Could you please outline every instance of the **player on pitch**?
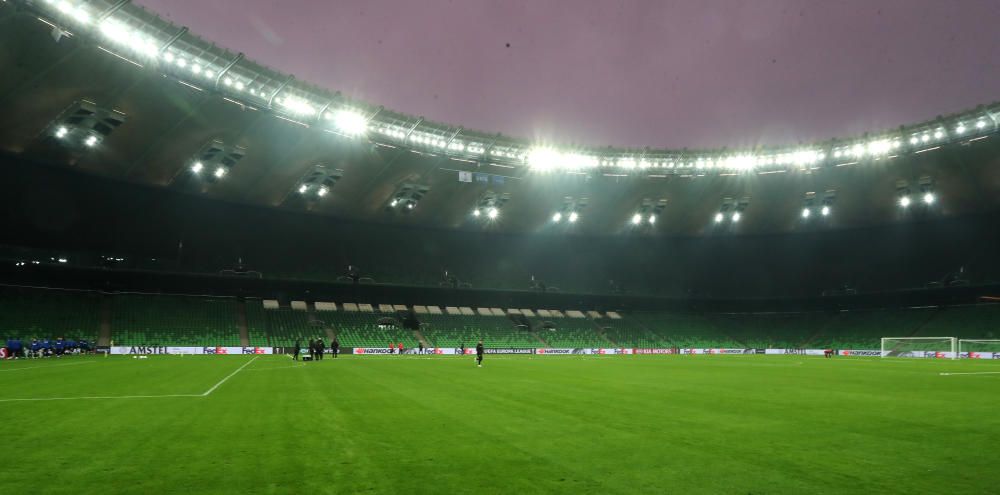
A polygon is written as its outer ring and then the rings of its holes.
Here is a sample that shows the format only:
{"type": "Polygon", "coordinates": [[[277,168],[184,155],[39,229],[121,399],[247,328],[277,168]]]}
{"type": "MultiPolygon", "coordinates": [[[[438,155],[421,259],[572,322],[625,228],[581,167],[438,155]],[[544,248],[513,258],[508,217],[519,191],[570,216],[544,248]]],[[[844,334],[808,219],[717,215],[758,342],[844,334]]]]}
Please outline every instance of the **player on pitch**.
{"type": "Polygon", "coordinates": [[[484,352],[484,347],[481,339],[476,346],[476,352],[477,356],[476,361],[478,367],[482,367],[482,363],[484,352]]]}

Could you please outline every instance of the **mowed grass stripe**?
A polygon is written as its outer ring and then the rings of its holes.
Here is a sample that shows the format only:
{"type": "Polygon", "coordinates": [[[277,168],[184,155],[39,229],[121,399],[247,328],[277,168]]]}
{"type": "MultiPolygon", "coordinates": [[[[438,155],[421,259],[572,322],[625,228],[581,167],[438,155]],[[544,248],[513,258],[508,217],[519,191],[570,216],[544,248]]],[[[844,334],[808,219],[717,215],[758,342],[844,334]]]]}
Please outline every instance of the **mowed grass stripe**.
{"type": "MultiPolygon", "coordinates": [[[[955,380],[938,373],[1000,370],[1000,363],[923,361],[842,360],[797,356],[590,356],[487,359],[480,370],[469,356],[451,358],[343,357],[297,367],[285,356],[269,356],[255,361],[203,400],[0,404],[0,421],[22,433],[15,449],[0,451],[0,464],[27,473],[39,465],[66,465],[66,473],[94,483],[44,486],[40,493],[359,493],[555,493],[917,493],[946,485],[950,493],[992,492],[997,454],[997,380],[955,380]]],[[[67,381],[84,388],[98,378],[110,388],[130,389],[155,378],[190,391],[202,392],[245,362],[243,357],[163,357],[140,360],[109,359],[61,376],[47,375],[32,386],[44,388],[51,381],[67,381]]]]}

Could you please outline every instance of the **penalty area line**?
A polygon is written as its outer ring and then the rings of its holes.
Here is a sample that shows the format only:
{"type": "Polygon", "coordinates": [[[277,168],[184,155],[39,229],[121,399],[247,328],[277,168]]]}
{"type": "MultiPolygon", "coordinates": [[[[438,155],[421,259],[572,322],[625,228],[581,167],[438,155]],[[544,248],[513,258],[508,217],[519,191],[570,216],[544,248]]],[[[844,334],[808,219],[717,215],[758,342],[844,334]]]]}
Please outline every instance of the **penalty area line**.
{"type": "Polygon", "coordinates": [[[987,372],[945,372],[939,373],[940,376],[963,375],[983,375],[1000,374],[1000,371],[991,371],[987,372]]]}
{"type": "Polygon", "coordinates": [[[201,397],[204,395],[198,394],[171,394],[169,395],[144,395],[122,396],[94,396],[72,397],[31,398],[0,399],[0,402],[16,402],[39,401],[83,400],[96,400],[119,399],[133,399],[156,398],[192,397],[201,397]]]}
{"type": "Polygon", "coordinates": [[[87,364],[91,364],[96,361],[84,361],[82,362],[56,364],[37,366],[33,366],[18,368],[6,369],[0,370],[0,372],[9,372],[22,371],[34,369],[40,369],[70,366],[87,364]]]}
{"type": "Polygon", "coordinates": [[[47,401],[82,400],[102,400],[125,399],[142,399],[165,398],[199,398],[206,397],[231,378],[259,358],[255,355],[255,357],[241,366],[218,382],[205,392],[200,394],[175,394],[153,395],[104,396],[57,397],[41,398],[20,398],[0,399],[0,403],[7,402],[24,402],[47,401]]]}
{"type": "Polygon", "coordinates": [[[241,371],[260,357],[256,356],[246,363],[241,366],[230,374],[225,377],[200,396],[208,396],[229,379],[241,371]]]}

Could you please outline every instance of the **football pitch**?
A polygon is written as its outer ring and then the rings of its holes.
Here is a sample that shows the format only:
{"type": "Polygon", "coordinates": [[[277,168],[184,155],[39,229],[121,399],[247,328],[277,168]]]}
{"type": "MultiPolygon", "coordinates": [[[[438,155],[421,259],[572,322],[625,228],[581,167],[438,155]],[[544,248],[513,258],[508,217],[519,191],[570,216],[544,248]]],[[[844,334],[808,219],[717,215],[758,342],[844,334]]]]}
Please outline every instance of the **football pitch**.
{"type": "Polygon", "coordinates": [[[791,356],[487,356],[482,368],[475,367],[472,357],[411,356],[345,357],[312,363],[294,363],[286,356],[223,356],[81,357],[0,363],[0,420],[5,438],[0,458],[5,493],[278,493],[762,493],[996,493],[1000,484],[1000,362],[791,356]]]}

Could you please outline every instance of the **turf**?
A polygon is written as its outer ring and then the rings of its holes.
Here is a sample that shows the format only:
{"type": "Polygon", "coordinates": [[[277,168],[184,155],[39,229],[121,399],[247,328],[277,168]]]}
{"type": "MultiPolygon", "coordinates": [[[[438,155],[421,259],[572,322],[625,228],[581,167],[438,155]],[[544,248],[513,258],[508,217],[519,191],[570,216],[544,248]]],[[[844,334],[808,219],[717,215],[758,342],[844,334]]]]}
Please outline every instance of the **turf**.
{"type": "Polygon", "coordinates": [[[1000,362],[761,356],[619,356],[521,357],[489,356],[480,370],[469,357],[349,357],[297,366],[284,356],[155,356],[145,360],[119,357],[0,362],[0,421],[7,439],[0,453],[6,493],[479,493],[927,493],[996,493],[1000,460],[1000,374],[941,376],[941,372],[1000,371],[1000,362]],[[11,402],[17,398],[158,396],[184,395],[180,397],[109,398],[11,402]]]}

